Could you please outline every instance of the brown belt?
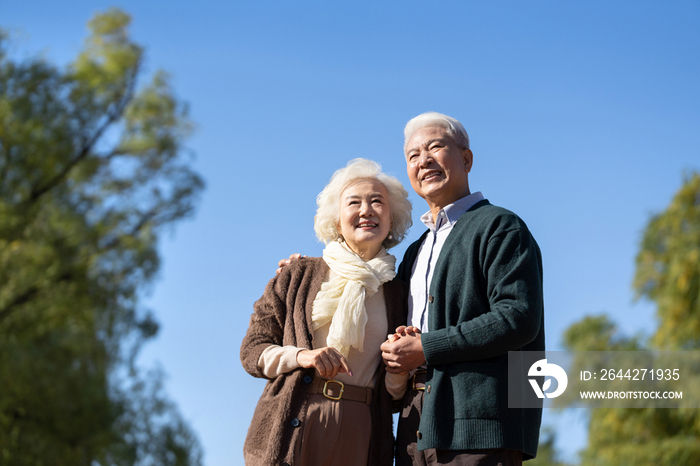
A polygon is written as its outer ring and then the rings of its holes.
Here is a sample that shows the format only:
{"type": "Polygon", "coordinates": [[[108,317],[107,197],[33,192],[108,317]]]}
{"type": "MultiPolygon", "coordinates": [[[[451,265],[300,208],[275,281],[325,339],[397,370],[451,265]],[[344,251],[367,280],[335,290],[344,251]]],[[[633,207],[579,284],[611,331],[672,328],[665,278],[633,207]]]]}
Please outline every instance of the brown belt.
{"type": "Polygon", "coordinates": [[[416,391],[425,391],[425,385],[427,377],[427,371],[422,369],[416,371],[413,376],[409,379],[409,383],[411,388],[416,391]]]}
{"type": "Polygon", "coordinates": [[[333,379],[324,379],[316,377],[313,381],[310,389],[313,394],[317,393],[322,394],[327,398],[336,401],[344,400],[362,402],[370,406],[372,398],[372,388],[362,387],[346,384],[333,379]]]}

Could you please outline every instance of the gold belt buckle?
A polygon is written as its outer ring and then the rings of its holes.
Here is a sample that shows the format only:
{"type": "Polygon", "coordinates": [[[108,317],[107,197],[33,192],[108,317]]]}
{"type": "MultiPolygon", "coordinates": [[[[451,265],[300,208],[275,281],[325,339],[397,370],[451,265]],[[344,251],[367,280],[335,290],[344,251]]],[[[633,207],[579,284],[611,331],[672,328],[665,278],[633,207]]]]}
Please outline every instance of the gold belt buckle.
{"type": "Polygon", "coordinates": [[[344,384],[341,382],[334,379],[330,379],[325,382],[322,394],[327,398],[332,400],[337,401],[341,399],[344,391],[344,384]],[[338,396],[334,397],[328,394],[327,391],[328,385],[330,382],[334,382],[340,385],[340,392],[338,396]]]}
{"type": "Polygon", "coordinates": [[[424,391],[426,387],[417,388],[416,385],[416,376],[419,374],[426,374],[428,370],[419,370],[414,373],[414,374],[412,378],[412,389],[415,391],[424,391]]]}

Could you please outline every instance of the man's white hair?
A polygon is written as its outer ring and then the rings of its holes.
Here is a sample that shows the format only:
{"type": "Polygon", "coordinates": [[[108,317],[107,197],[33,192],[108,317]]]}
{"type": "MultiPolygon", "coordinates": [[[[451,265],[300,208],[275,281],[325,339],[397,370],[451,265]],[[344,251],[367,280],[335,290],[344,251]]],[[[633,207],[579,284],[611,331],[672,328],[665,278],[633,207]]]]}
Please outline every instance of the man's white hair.
{"type": "Polygon", "coordinates": [[[350,160],[347,166],[336,171],[328,184],[317,197],[317,212],[314,218],[314,228],[318,239],[326,244],[336,240],[340,237],[337,227],[339,220],[340,197],[345,189],[354,182],[365,180],[376,180],[383,184],[388,194],[388,205],[391,215],[392,226],[390,234],[383,242],[383,246],[388,249],[400,243],[405,237],[412,224],[411,212],[412,206],[408,198],[408,194],[399,180],[381,171],[381,165],[376,162],[361,158],[350,160]]]}
{"type": "Polygon", "coordinates": [[[426,112],[411,119],[406,125],[404,131],[405,140],[404,145],[404,155],[406,152],[408,142],[414,133],[420,129],[425,127],[434,126],[443,128],[454,141],[460,149],[469,149],[469,137],[463,125],[457,120],[449,116],[435,112],[426,112]]]}

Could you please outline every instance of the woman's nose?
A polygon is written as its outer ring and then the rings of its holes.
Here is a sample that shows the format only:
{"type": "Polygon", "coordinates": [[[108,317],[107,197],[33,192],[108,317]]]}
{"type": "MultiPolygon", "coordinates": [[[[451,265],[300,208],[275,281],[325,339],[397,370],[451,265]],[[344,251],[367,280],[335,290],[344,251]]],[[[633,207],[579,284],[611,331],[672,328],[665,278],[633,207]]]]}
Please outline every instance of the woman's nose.
{"type": "Polygon", "coordinates": [[[372,211],[372,206],[368,203],[362,203],[360,209],[360,216],[366,216],[371,215],[372,211]]]}

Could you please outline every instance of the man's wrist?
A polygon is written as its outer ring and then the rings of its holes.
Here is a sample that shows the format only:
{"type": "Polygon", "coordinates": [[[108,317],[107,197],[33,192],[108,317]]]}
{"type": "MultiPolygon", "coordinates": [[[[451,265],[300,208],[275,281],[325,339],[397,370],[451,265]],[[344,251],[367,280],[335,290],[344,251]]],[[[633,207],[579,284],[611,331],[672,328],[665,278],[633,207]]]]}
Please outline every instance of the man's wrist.
{"type": "Polygon", "coordinates": [[[446,329],[439,329],[421,335],[421,347],[423,354],[424,364],[428,364],[428,360],[432,361],[431,364],[442,364],[440,362],[443,358],[448,359],[453,350],[449,343],[446,333],[446,329]]]}

